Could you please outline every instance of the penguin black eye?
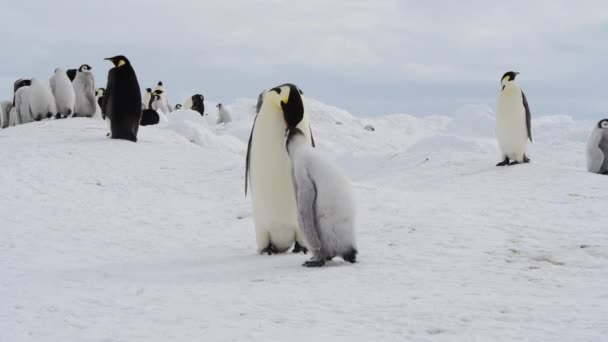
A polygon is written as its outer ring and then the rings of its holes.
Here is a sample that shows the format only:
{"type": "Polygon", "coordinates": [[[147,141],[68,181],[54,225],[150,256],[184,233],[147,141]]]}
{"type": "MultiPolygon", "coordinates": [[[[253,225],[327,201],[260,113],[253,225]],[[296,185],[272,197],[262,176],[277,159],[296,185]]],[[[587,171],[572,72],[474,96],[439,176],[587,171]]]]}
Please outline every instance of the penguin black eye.
{"type": "Polygon", "coordinates": [[[274,88],[269,91],[271,92],[273,91],[280,95],[281,93],[281,88],[277,87],[278,88],[274,88]]]}

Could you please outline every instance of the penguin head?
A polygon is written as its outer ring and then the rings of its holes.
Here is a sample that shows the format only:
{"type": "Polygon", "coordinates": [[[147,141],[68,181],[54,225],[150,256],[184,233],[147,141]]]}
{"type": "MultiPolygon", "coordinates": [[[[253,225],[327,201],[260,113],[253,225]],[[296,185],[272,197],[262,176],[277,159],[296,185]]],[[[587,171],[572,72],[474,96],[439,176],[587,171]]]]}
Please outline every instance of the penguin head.
{"type": "Polygon", "coordinates": [[[80,72],[87,72],[93,69],[92,68],[91,66],[87,64],[83,64],[83,66],[82,64],[78,70],[80,72]]]}
{"type": "Polygon", "coordinates": [[[600,121],[599,120],[597,127],[601,129],[607,129],[608,131],[608,119],[604,119],[600,121]]]}
{"type": "Polygon", "coordinates": [[[163,86],[163,82],[161,81],[160,80],[157,84],[158,87],[159,85],[159,87],[163,86]]]}
{"type": "Polygon", "coordinates": [[[509,84],[514,81],[519,72],[518,72],[511,71],[507,72],[502,76],[501,81],[502,89],[504,90],[505,87],[509,84]]]}
{"type": "Polygon", "coordinates": [[[267,93],[264,97],[263,107],[268,106],[272,106],[282,112],[287,128],[295,128],[303,118],[304,114],[303,93],[298,87],[292,84],[285,84],[274,88],[267,92],[267,93]]]}
{"type": "Polygon", "coordinates": [[[176,104],[175,106],[175,110],[177,110],[182,109],[182,105],[180,104],[176,104]]]}
{"type": "Polygon", "coordinates": [[[157,101],[160,100],[160,94],[154,94],[153,97],[153,101],[157,101]]]}
{"type": "Polygon", "coordinates": [[[152,93],[155,95],[161,96],[160,95],[164,93],[164,91],[159,89],[156,90],[152,93]]]}
{"type": "Polygon", "coordinates": [[[124,56],[122,55],[118,55],[116,56],[103,59],[106,60],[111,61],[114,65],[116,67],[121,67],[125,65],[129,65],[130,64],[129,60],[124,56]]]}
{"type": "Polygon", "coordinates": [[[146,93],[151,93],[152,91],[152,89],[150,88],[146,88],[146,93]]]}
{"type": "Polygon", "coordinates": [[[216,106],[218,109],[222,107],[222,104],[220,103],[219,102],[216,106]]]}

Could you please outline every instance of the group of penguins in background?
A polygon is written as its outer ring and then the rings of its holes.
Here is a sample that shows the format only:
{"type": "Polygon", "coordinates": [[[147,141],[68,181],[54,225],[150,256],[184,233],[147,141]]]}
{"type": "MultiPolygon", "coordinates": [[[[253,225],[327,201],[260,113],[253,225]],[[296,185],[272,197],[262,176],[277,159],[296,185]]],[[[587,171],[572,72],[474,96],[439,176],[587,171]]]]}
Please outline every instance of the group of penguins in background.
{"type": "MultiPolygon", "coordinates": [[[[20,79],[15,82],[13,88],[13,100],[0,101],[0,127],[5,128],[35,121],[54,118],[58,119],[70,117],[92,117],[97,114],[103,116],[101,109],[106,88],[95,89],[95,81],[91,65],[84,64],[78,68],[65,71],[61,68],[56,68],[53,74],[48,81],[35,79],[20,79]]],[[[188,109],[196,111],[205,117],[204,95],[198,94],[190,96],[183,105],[178,103],[174,108],[169,105],[166,88],[160,80],[155,89],[147,88],[143,97],[142,110],[140,125],[144,126],[158,124],[160,120],[159,112],[165,115],[180,109],[188,109]]],[[[221,102],[218,106],[218,124],[231,122],[232,118],[228,109],[221,102]]]]}
{"type": "MultiPolygon", "coordinates": [[[[305,110],[302,90],[293,84],[284,84],[261,93],[258,97],[255,117],[248,142],[245,166],[245,196],[250,189],[258,253],[269,255],[286,252],[293,246],[292,252],[306,254],[309,250],[313,257],[302,266],[319,267],[337,256],[350,263],[357,262],[356,225],[356,207],[351,183],[336,164],[316,151],[308,115],[305,110]]],[[[50,90],[43,82],[20,80],[15,84],[15,100],[12,104],[19,116],[25,111],[33,121],[54,116],[93,116],[96,103],[100,108],[102,117],[109,125],[111,138],[136,142],[139,125],[154,121],[153,113],[170,111],[165,89],[160,81],[155,90],[148,88],[142,98],[136,74],[128,59],[121,55],[105,59],[115,65],[109,70],[106,88],[94,93],[93,78],[88,65],[83,65],[72,79],[59,68],[50,80],[50,90]],[[22,94],[27,86],[29,94],[22,94]],[[55,102],[50,100],[54,94],[55,102]]],[[[528,141],[532,142],[531,113],[526,96],[515,81],[518,72],[509,71],[502,76],[496,112],[496,135],[502,158],[496,166],[508,166],[531,162],[526,154],[528,141]]],[[[602,119],[594,128],[587,146],[587,163],[589,172],[608,174],[608,119],[602,119]]],[[[204,114],[204,97],[196,94],[182,106],[204,114]]]]}

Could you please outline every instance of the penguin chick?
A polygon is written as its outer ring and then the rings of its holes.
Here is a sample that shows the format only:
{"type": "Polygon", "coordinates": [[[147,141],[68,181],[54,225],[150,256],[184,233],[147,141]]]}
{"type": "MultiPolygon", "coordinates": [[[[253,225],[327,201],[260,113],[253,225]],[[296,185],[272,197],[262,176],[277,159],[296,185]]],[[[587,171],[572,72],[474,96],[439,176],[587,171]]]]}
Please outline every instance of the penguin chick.
{"type": "Polygon", "coordinates": [[[54,73],[49,80],[50,86],[55,99],[57,110],[56,118],[65,118],[73,114],[75,103],[75,92],[72,83],[65,72],[60,68],[56,68],[54,73]]]}
{"type": "Polygon", "coordinates": [[[218,109],[218,117],[216,123],[216,124],[227,123],[232,122],[232,119],[231,114],[227,107],[220,103],[216,106],[218,109]]]}
{"type": "Polygon", "coordinates": [[[299,225],[309,248],[314,256],[302,265],[308,267],[318,267],[323,266],[325,262],[339,256],[351,263],[355,263],[357,252],[355,237],[355,220],[356,212],[353,191],[350,183],[336,165],[323,157],[311,146],[310,141],[299,128],[288,128],[286,146],[291,162],[293,181],[298,211],[299,225]]]}
{"type": "Polygon", "coordinates": [[[91,71],[92,69],[88,64],[84,64],[79,68],[73,83],[75,94],[75,100],[74,117],[91,117],[95,114],[96,110],[95,83],[94,76],[91,71]]]}
{"type": "Polygon", "coordinates": [[[608,119],[603,119],[597,123],[588,141],[587,148],[587,168],[589,172],[608,175],[608,119]]]}

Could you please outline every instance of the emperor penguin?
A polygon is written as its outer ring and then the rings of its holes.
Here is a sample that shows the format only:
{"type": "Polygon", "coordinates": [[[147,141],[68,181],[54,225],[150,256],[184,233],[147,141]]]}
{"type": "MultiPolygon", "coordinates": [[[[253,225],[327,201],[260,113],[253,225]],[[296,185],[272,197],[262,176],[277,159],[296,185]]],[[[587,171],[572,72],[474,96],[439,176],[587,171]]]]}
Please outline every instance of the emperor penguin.
{"type": "Polygon", "coordinates": [[[10,126],[14,126],[26,123],[33,121],[29,101],[31,84],[31,80],[27,79],[20,79],[15,82],[14,87],[14,97],[13,108],[10,113],[9,124],[10,126]]]}
{"type": "Polygon", "coordinates": [[[311,147],[310,141],[299,128],[288,128],[286,143],[286,148],[291,161],[291,168],[300,228],[313,255],[311,259],[302,265],[309,267],[319,267],[338,256],[351,263],[355,263],[357,252],[355,233],[356,208],[351,184],[336,165],[323,157],[311,147]]]}
{"type": "Polygon", "coordinates": [[[216,124],[227,123],[232,122],[232,117],[230,112],[226,106],[225,106],[221,103],[220,102],[217,106],[218,110],[218,117],[216,123],[216,124]]]}
{"type": "Polygon", "coordinates": [[[600,120],[592,132],[587,145],[587,168],[589,172],[608,175],[608,119],[600,120]]]}
{"type": "Polygon", "coordinates": [[[79,68],[73,83],[75,94],[75,107],[73,117],[91,117],[95,114],[96,110],[95,82],[93,73],[91,72],[91,68],[88,64],[84,64],[79,68]]]}
{"type": "MultiPolygon", "coordinates": [[[[166,87],[163,83],[162,81],[159,81],[154,91],[155,92],[161,96],[161,101],[163,104],[163,108],[167,108],[170,109],[171,107],[169,104],[168,99],[168,95],[166,87]]],[[[170,110],[166,112],[164,113],[169,113],[170,111],[170,110]]]]}
{"type": "Polygon", "coordinates": [[[9,100],[4,101],[0,102],[0,113],[2,114],[0,118],[0,127],[2,128],[6,128],[9,126],[10,118],[10,114],[13,107],[13,102],[9,100]]]}
{"type": "Polygon", "coordinates": [[[143,109],[148,109],[150,108],[149,105],[152,94],[152,89],[150,88],[146,88],[146,92],[144,93],[142,105],[143,107],[143,109]]]}
{"type": "Polygon", "coordinates": [[[55,99],[57,110],[57,118],[65,118],[73,114],[75,103],[75,92],[72,83],[64,70],[60,68],[56,68],[49,81],[51,89],[55,99]]]}
{"type": "Polygon", "coordinates": [[[101,108],[104,94],[105,92],[105,88],[99,88],[95,91],[96,101],[100,108],[101,108]]]}
{"type": "Polygon", "coordinates": [[[171,112],[170,108],[164,98],[164,91],[162,90],[156,90],[152,93],[154,97],[154,100],[150,102],[151,106],[147,108],[157,111],[160,111],[164,113],[162,114],[167,114],[171,112]]]}
{"type": "Polygon", "coordinates": [[[32,79],[31,82],[29,98],[30,115],[32,116],[32,120],[37,121],[47,118],[51,118],[57,114],[57,109],[54,97],[48,81],[44,80],[32,79]]]}
{"type": "Polygon", "coordinates": [[[300,129],[308,143],[314,146],[308,116],[305,110],[301,91],[294,84],[285,84],[272,89],[266,94],[260,111],[255,118],[249,140],[246,159],[245,190],[245,196],[250,186],[258,252],[270,254],[285,252],[295,243],[293,252],[306,252],[305,241],[299,229],[298,214],[289,157],[285,148],[285,132],[288,127],[295,127],[300,129]]]}
{"type": "Polygon", "coordinates": [[[266,90],[264,90],[259,94],[256,106],[256,114],[259,113],[260,110],[264,99],[264,97],[266,94],[266,90]]]}
{"type": "Polygon", "coordinates": [[[128,59],[125,56],[120,55],[104,59],[111,61],[114,67],[109,70],[106,89],[102,103],[102,115],[106,116],[110,122],[111,138],[129,140],[135,142],[137,141],[137,135],[142,114],[142,101],[140,89],[136,74],[128,59]]]}
{"type": "Polygon", "coordinates": [[[531,160],[526,156],[526,152],[528,140],[532,141],[531,126],[531,115],[527,99],[524,93],[514,80],[519,73],[510,71],[503,75],[501,82],[502,88],[498,98],[496,117],[496,134],[503,160],[496,165],[498,166],[513,165],[521,163],[527,163],[531,160]]]}
{"type": "Polygon", "coordinates": [[[66,72],[66,74],[70,80],[72,82],[73,82],[75,78],[78,71],[78,69],[68,69],[66,72]]]}
{"type": "Polygon", "coordinates": [[[149,104],[148,109],[143,109],[141,118],[140,123],[141,126],[154,125],[158,124],[160,120],[160,117],[158,113],[155,109],[152,109],[152,104],[156,102],[160,101],[160,95],[156,94],[153,94],[150,99],[149,101],[150,105],[149,104]]]}

